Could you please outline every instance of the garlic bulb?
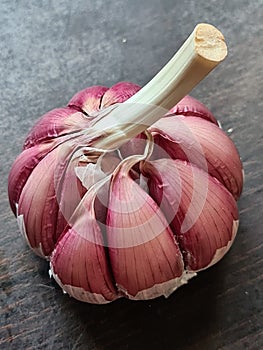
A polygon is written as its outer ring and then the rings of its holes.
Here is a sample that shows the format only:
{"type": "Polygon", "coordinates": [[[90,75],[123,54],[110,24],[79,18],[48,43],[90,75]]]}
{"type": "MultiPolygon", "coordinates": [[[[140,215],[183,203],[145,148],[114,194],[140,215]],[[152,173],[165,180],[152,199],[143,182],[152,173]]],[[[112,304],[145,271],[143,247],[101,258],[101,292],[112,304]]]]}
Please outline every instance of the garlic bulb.
{"type": "Polygon", "coordinates": [[[9,176],[9,196],[11,208],[17,217],[20,229],[35,253],[50,260],[51,272],[64,291],[77,299],[93,303],[106,303],[123,296],[136,300],[170,295],[175,289],[184,284],[199,271],[212,265],[221,259],[233,243],[238,227],[238,211],[236,201],[241,194],[243,181],[242,166],[238,153],[233,143],[219,127],[216,119],[204,105],[186,94],[226,56],[226,47],[222,34],[211,25],[199,24],[183,46],[162,71],[143,88],[131,83],[121,82],[110,88],[99,86],[90,87],[76,94],[65,108],[56,109],[44,115],[31,130],[25,141],[23,151],[14,163],[9,176]]]}

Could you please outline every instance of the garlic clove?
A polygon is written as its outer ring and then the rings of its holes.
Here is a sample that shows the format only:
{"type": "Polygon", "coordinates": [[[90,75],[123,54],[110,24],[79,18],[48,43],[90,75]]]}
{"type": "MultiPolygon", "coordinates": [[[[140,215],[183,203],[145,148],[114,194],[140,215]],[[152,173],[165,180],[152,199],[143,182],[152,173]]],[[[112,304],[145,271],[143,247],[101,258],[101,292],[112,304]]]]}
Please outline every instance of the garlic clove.
{"type": "MultiPolygon", "coordinates": [[[[24,150],[17,158],[13,164],[9,174],[8,183],[8,190],[10,205],[15,215],[16,215],[16,208],[23,188],[33,170],[44,157],[53,150],[57,147],[62,145],[66,141],[70,141],[70,136],[65,135],[60,137],[60,138],[48,140],[42,143],[36,144],[33,146],[24,150]]],[[[59,154],[61,155],[64,152],[60,150],[59,154]]]]}
{"type": "Polygon", "coordinates": [[[82,301],[101,304],[109,302],[119,297],[113,283],[109,266],[104,240],[99,226],[96,220],[94,208],[94,194],[91,190],[85,196],[71,219],[71,225],[68,225],[57,244],[51,256],[51,267],[54,278],[63,289],[65,291],[77,299],[82,301]]]}
{"type": "Polygon", "coordinates": [[[162,295],[168,295],[181,284],[185,282],[184,269],[182,255],[165,218],[155,202],[151,198],[125,171],[119,170],[112,179],[106,225],[107,239],[109,247],[110,262],[114,278],[119,291],[128,298],[135,299],[140,299],[153,298],[162,295]]]}
{"type": "Polygon", "coordinates": [[[90,121],[83,113],[77,112],[71,108],[58,108],[51,111],[42,116],[29,133],[25,141],[24,145],[24,149],[29,148],[37,144],[42,143],[54,138],[62,137],[68,133],[75,133],[89,127],[90,121]]]}
{"type": "Polygon", "coordinates": [[[67,143],[58,146],[44,157],[33,170],[27,180],[23,188],[18,202],[17,211],[17,215],[18,221],[23,223],[20,228],[26,237],[30,246],[38,254],[47,258],[52,251],[58,237],[65,227],[60,228],[60,232],[57,231],[57,217],[59,209],[58,200],[60,192],[60,183],[63,173],[63,169],[75,146],[75,144],[67,143]]]}
{"type": "Polygon", "coordinates": [[[37,167],[34,168],[23,189],[18,204],[18,213],[17,211],[18,222],[23,221],[24,229],[24,234],[26,237],[31,248],[40,256],[47,257],[52,251],[54,247],[56,232],[56,220],[58,209],[58,203],[55,199],[56,193],[54,185],[54,175],[56,166],[57,148],[54,151],[49,153],[46,157],[39,162],[37,167]]]}
{"type": "Polygon", "coordinates": [[[108,89],[107,87],[103,86],[94,86],[90,87],[80,91],[73,96],[69,102],[68,105],[70,107],[83,112],[89,115],[90,116],[98,111],[99,111],[101,104],[101,100],[103,96],[108,89]]]}
{"type": "Polygon", "coordinates": [[[174,159],[178,158],[192,163],[209,172],[209,174],[217,178],[233,195],[237,200],[241,194],[243,183],[243,177],[242,164],[237,150],[231,139],[216,125],[200,118],[190,117],[171,116],[162,119],[153,125],[150,130],[154,135],[154,140],[157,145],[174,159]]]}
{"type": "Polygon", "coordinates": [[[219,124],[218,123],[216,119],[207,107],[198,100],[188,95],[187,95],[178,103],[167,113],[168,115],[172,113],[173,114],[186,116],[199,117],[209,121],[215,124],[219,124]]]}
{"type": "Polygon", "coordinates": [[[217,180],[200,169],[186,162],[179,160],[165,159],[161,159],[151,162],[145,163],[142,168],[144,176],[148,176],[148,182],[150,194],[153,198],[164,211],[177,240],[184,257],[186,269],[192,271],[197,271],[211,266],[223,257],[232,244],[236,234],[238,225],[238,210],[235,200],[229,191],[217,180]]]}
{"type": "Polygon", "coordinates": [[[9,174],[8,183],[8,190],[10,205],[15,215],[16,215],[16,207],[18,203],[20,196],[24,186],[33,170],[40,161],[56,146],[57,142],[55,141],[51,141],[43,144],[38,144],[30,148],[23,151],[17,158],[13,164],[9,174]]]}
{"type": "Polygon", "coordinates": [[[125,101],[135,94],[137,92],[141,89],[139,85],[128,82],[119,82],[106,91],[102,98],[101,103],[101,108],[105,108],[109,106],[117,103],[121,103],[125,101]]]}
{"type": "MultiPolygon", "coordinates": [[[[94,244],[83,238],[76,232],[72,229],[70,227],[59,241],[51,257],[51,266],[52,274],[56,281],[61,287],[66,292],[71,296],[81,301],[97,304],[105,304],[118,298],[117,292],[115,290],[110,276],[110,272],[108,268],[106,256],[102,245],[94,244]]],[[[94,232],[93,235],[100,233],[98,226],[94,229],[93,224],[89,223],[89,230],[94,232]]],[[[82,226],[87,228],[87,225],[82,226]]]]}

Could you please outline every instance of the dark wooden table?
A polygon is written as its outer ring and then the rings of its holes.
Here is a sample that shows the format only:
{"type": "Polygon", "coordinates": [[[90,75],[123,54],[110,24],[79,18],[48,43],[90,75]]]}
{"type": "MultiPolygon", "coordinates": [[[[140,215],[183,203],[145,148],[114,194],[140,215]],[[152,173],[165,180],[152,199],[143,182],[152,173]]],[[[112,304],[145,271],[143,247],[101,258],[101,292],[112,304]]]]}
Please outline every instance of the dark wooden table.
{"type": "Polygon", "coordinates": [[[1,0],[0,5],[0,45],[1,141],[0,170],[1,174],[0,203],[1,232],[0,241],[1,277],[1,311],[0,348],[5,349],[96,350],[125,349],[219,350],[263,349],[262,243],[263,219],[262,176],[263,172],[262,75],[262,1],[258,0],[248,2],[244,0],[219,1],[137,0],[94,1],[74,0],[47,1],[1,0]],[[111,85],[118,81],[127,80],[143,85],[162,67],[179,47],[198,22],[209,22],[218,27],[225,35],[229,48],[229,55],[226,61],[202,82],[192,93],[213,111],[237,146],[243,161],[246,178],[243,194],[239,202],[241,224],[233,247],[224,259],[215,266],[201,273],[186,286],[181,288],[166,300],[162,298],[146,302],[135,302],[121,300],[105,306],[90,305],[78,302],[64,295],[48,275],[48,264],[32,254],[19,233],[17,225],[9,207],[7,196],[7,177],[11,164],[20,151],[22,142],[27,132],[37,118],[48,110],[64,105],[75,92],[93,84],[111,85]]]}

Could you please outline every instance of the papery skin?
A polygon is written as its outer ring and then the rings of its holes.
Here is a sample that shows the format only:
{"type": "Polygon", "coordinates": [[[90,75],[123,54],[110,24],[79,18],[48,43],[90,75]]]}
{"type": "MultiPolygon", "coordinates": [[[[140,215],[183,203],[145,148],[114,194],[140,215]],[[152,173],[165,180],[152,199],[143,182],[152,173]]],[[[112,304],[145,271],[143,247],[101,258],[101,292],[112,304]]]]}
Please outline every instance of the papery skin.
{"type": "Polygon", "coordinates": [[[219,127],[216,117],[201,103],[188,95],[184,98],[156,123],[147,129],[153,138],[155,145],[150,159],[136,163],[130,168],[120,161],[136,154],[142,155],[147,141],[144,133],[124,144],[116,154],[107,154],[104,162],[97,162],[97,152],[92,149],[93,135],[89,135],[90,127],[103,110],[115,104],[124,102],[141,88],[137,84],[122,82],[110,88],[103,86],[89,87],[74,95],[66,107],[56,109],[47,113],[39,120],[28,134],[21,154],[14,163],[10,172],[8,189],[11,208],[17,216],[20,228],[30,246],[36,254],[50,260],[52,274],[64,290],[74,298],[92,303],[106,303],[121,297],[137,300],[154,298],[163,295],[167,296],[199,271],[212,265],[222,258],[233,242],[238,226],[238,214],[236,202],[242,192],[243,180],[242,165],[237,151],[232,141],[219,127]],[[107,176],[108,180],[93,193],[93,184],[107,176]],[[136,209],[133,205],[139,204],[145,203],[136,209]]]}

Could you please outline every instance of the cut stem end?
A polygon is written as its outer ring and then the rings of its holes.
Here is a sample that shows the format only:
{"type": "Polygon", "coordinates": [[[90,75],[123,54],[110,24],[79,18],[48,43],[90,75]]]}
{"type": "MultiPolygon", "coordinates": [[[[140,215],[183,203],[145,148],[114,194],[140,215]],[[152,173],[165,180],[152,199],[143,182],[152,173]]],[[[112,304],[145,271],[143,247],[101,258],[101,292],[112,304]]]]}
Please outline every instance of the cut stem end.
{"type": "Polygon", "coordinates": [[[217,63],[217,64],[224,60],[227,55],[227,48],[224,37],[218,29],[213,26],[209,24],[201,23],[196,26],[195,31],[195,48],[197,55],[198,55],[205,60],[217,63]]]}

